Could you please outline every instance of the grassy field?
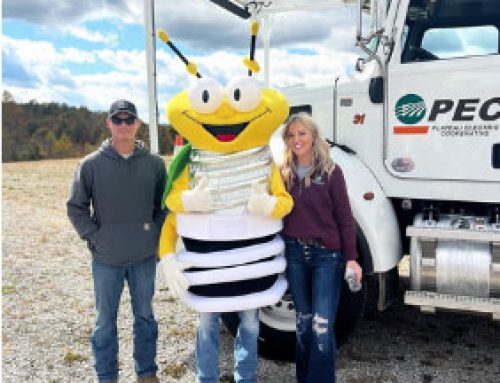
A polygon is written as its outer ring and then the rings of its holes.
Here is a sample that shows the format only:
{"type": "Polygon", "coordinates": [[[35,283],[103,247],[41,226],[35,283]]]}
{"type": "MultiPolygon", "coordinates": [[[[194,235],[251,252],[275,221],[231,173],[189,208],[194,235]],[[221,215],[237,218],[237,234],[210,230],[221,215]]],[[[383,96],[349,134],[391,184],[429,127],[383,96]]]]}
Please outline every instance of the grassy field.
{"type": "Polygon", "coordinates": [[[72,365],[89,358],[77,345],[89,336],[91,319],[87,314],[93,307],[90,279],[81,266],[84,259],[78,252],[81,246],[66,217],[64,205],[77,160],[3,163],[2,180],[3,204],[2,215],[3,233],[2,281],[3,303],[3,381],[26,381],[31,378],[48,379],[59,374],[51,373],[60,364],[72,365]],[[57,315],[64,310],[73,314],[74,322],[65,315],[57,315]],[[75,286],[84,286],[84,291],[74,292],[75,286]],[[75,329],[74,335],[64,329],[75,329]],[[68,262],[74,262],[68,269],[68,262]]]}

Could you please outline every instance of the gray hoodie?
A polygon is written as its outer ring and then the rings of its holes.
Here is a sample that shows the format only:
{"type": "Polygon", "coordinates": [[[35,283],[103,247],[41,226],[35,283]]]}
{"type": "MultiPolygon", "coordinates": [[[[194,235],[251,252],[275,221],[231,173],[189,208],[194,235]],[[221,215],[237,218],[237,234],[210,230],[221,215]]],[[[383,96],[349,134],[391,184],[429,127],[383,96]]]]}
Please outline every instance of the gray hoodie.
{"type": "Polygon", "coordinates": [[[137,262],[156,254],[159,236],[166,212],[161,210],[161,200],[166,178],[165,164],[161,158],[152,154],[146,149],[141,141],[137,141],[132,155],[125,159],[111,146],[111,139],[106,139],[99,149],[81,160],[76,171],[67,205],[67,213],[79,236],[88,242],[88,246],[95,260],[110,265],[124,265],[137,262]]]}

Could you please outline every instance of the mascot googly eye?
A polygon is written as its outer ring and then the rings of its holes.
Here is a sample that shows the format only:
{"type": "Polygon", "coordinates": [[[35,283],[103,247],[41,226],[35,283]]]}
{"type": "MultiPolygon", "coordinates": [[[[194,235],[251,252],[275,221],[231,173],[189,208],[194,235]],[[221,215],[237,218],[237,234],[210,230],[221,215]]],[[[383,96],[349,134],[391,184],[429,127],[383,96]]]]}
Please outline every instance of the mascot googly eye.
{"type": "Polygon", "coordinates": [[[163,201],[170,211],[162,229],[159,246],[160,268],[165,276],[170,292],[196,311],[203,312],[226,312],[252,309],[276,303],[286,291],[287,283],[282,274],[285,270],[284,243],[278,235],[282,228],[281,218],[290,212],[294,201],[286,191],[277,166],[273,162],[268,144],[272,134],[283,122],[288,115],[289,107],[286,98],[275,89],[261,88],[252,75],[260,70],[254,58],[255,40],[259,25],[254,22],[251,27],[252,37],[250,57],[243,60],[249,76],[234,79],[223,89],[214,79],[202,77],[194,63],[188,61],[170,40],[165,31],[159,31],[158,35],[177,55],[184,63],[189,74],[197,77],[191,88],[174,96],[167,104],[167,115],[172,127],[189,142],[171,161],[163,201]],[[185,250],[175,253],[176,243],[179,236],[183,239],[185,250]]]}
{"type": "Polygon", "coordinates": [[[209,114],[215,112],[220,106],[223,99],[223,90],[216,80],[209,78],[202,78],[197,80],[193,86],[191,86],[188,92],[189,96],[189,100],[194,111],[196,111],[201,114],[209,114]]]}
{"type": "Polygon", "coordinates": [[[227,98],[230,105],[238,112],[248,112],[255,109],[261,101],[261,87],[255,79],[251,77],[243,77],[232,80],[227,87],[227,98]]]}

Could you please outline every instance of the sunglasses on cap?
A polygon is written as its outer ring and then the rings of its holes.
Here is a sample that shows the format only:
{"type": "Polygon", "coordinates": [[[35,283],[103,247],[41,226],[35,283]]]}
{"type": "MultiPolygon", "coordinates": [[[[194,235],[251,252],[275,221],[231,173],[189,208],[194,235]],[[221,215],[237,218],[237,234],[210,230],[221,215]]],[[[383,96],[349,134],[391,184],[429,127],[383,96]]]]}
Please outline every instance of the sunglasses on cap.
{"type": "Polygon", "coordinates": [[[129,116],[125,118],[121,118],[117,116],[113,116],[110,118],[111,122],[115,125],[119,125],[123,122],[125,122],[125,124],[130,125],[134,124],[136,117],[131,115],[129,115],[129,116]]]}

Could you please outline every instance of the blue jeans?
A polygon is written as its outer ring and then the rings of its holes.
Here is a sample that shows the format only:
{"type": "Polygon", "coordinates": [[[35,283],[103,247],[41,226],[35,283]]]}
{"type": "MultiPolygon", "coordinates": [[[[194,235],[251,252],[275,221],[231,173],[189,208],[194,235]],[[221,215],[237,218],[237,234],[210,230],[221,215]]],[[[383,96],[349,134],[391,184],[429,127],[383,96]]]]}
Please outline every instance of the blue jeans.
{"type": "Polygon", "coordinates": [[[341,253],[313,245],[302,245],[294,241],[286,241],[286,252],[287,266],[286,271],[290,292],[296,309],[296,374],[298,383],[322,383],[335,382],[335,366],[336,348],[334,327],[343,273],[345,268],[341,253]]]}
{"type": "MultiPolygon", "coordinates": [[[[234,356],[235,366],[234,379],[236,383],[254,383],[258,380],[256,376],[257,370],[257,342],[259,330],[259,326],[258,309],[242,311],[237,313],[240,319],[237,334],[234,341],[234,356]]],[[[219,382],[219,323],[220,313],[200,313],[197,335],[196,352],[196,360],[199,379],[200,383],[212,383],[219,382]]]]}
{"type": "Polygon", "coordinates": [[[103,264],[93,260],[92,266],[95,300],[97,315],[95,326],[92,336],[92,347],[94,358],[94,365],[99,381],[104,382],[118,378],[118,352],[117,317],[120,299],[126,279],[129,288],[134,319],[134,356],[136,373],[139,377],[156,376],[157,366],[155,361],[157,349],[158,326],[153,314],[152,305],[157,259],[155,255],[140,262],[124,266],[112,266],[103,264]]]}

